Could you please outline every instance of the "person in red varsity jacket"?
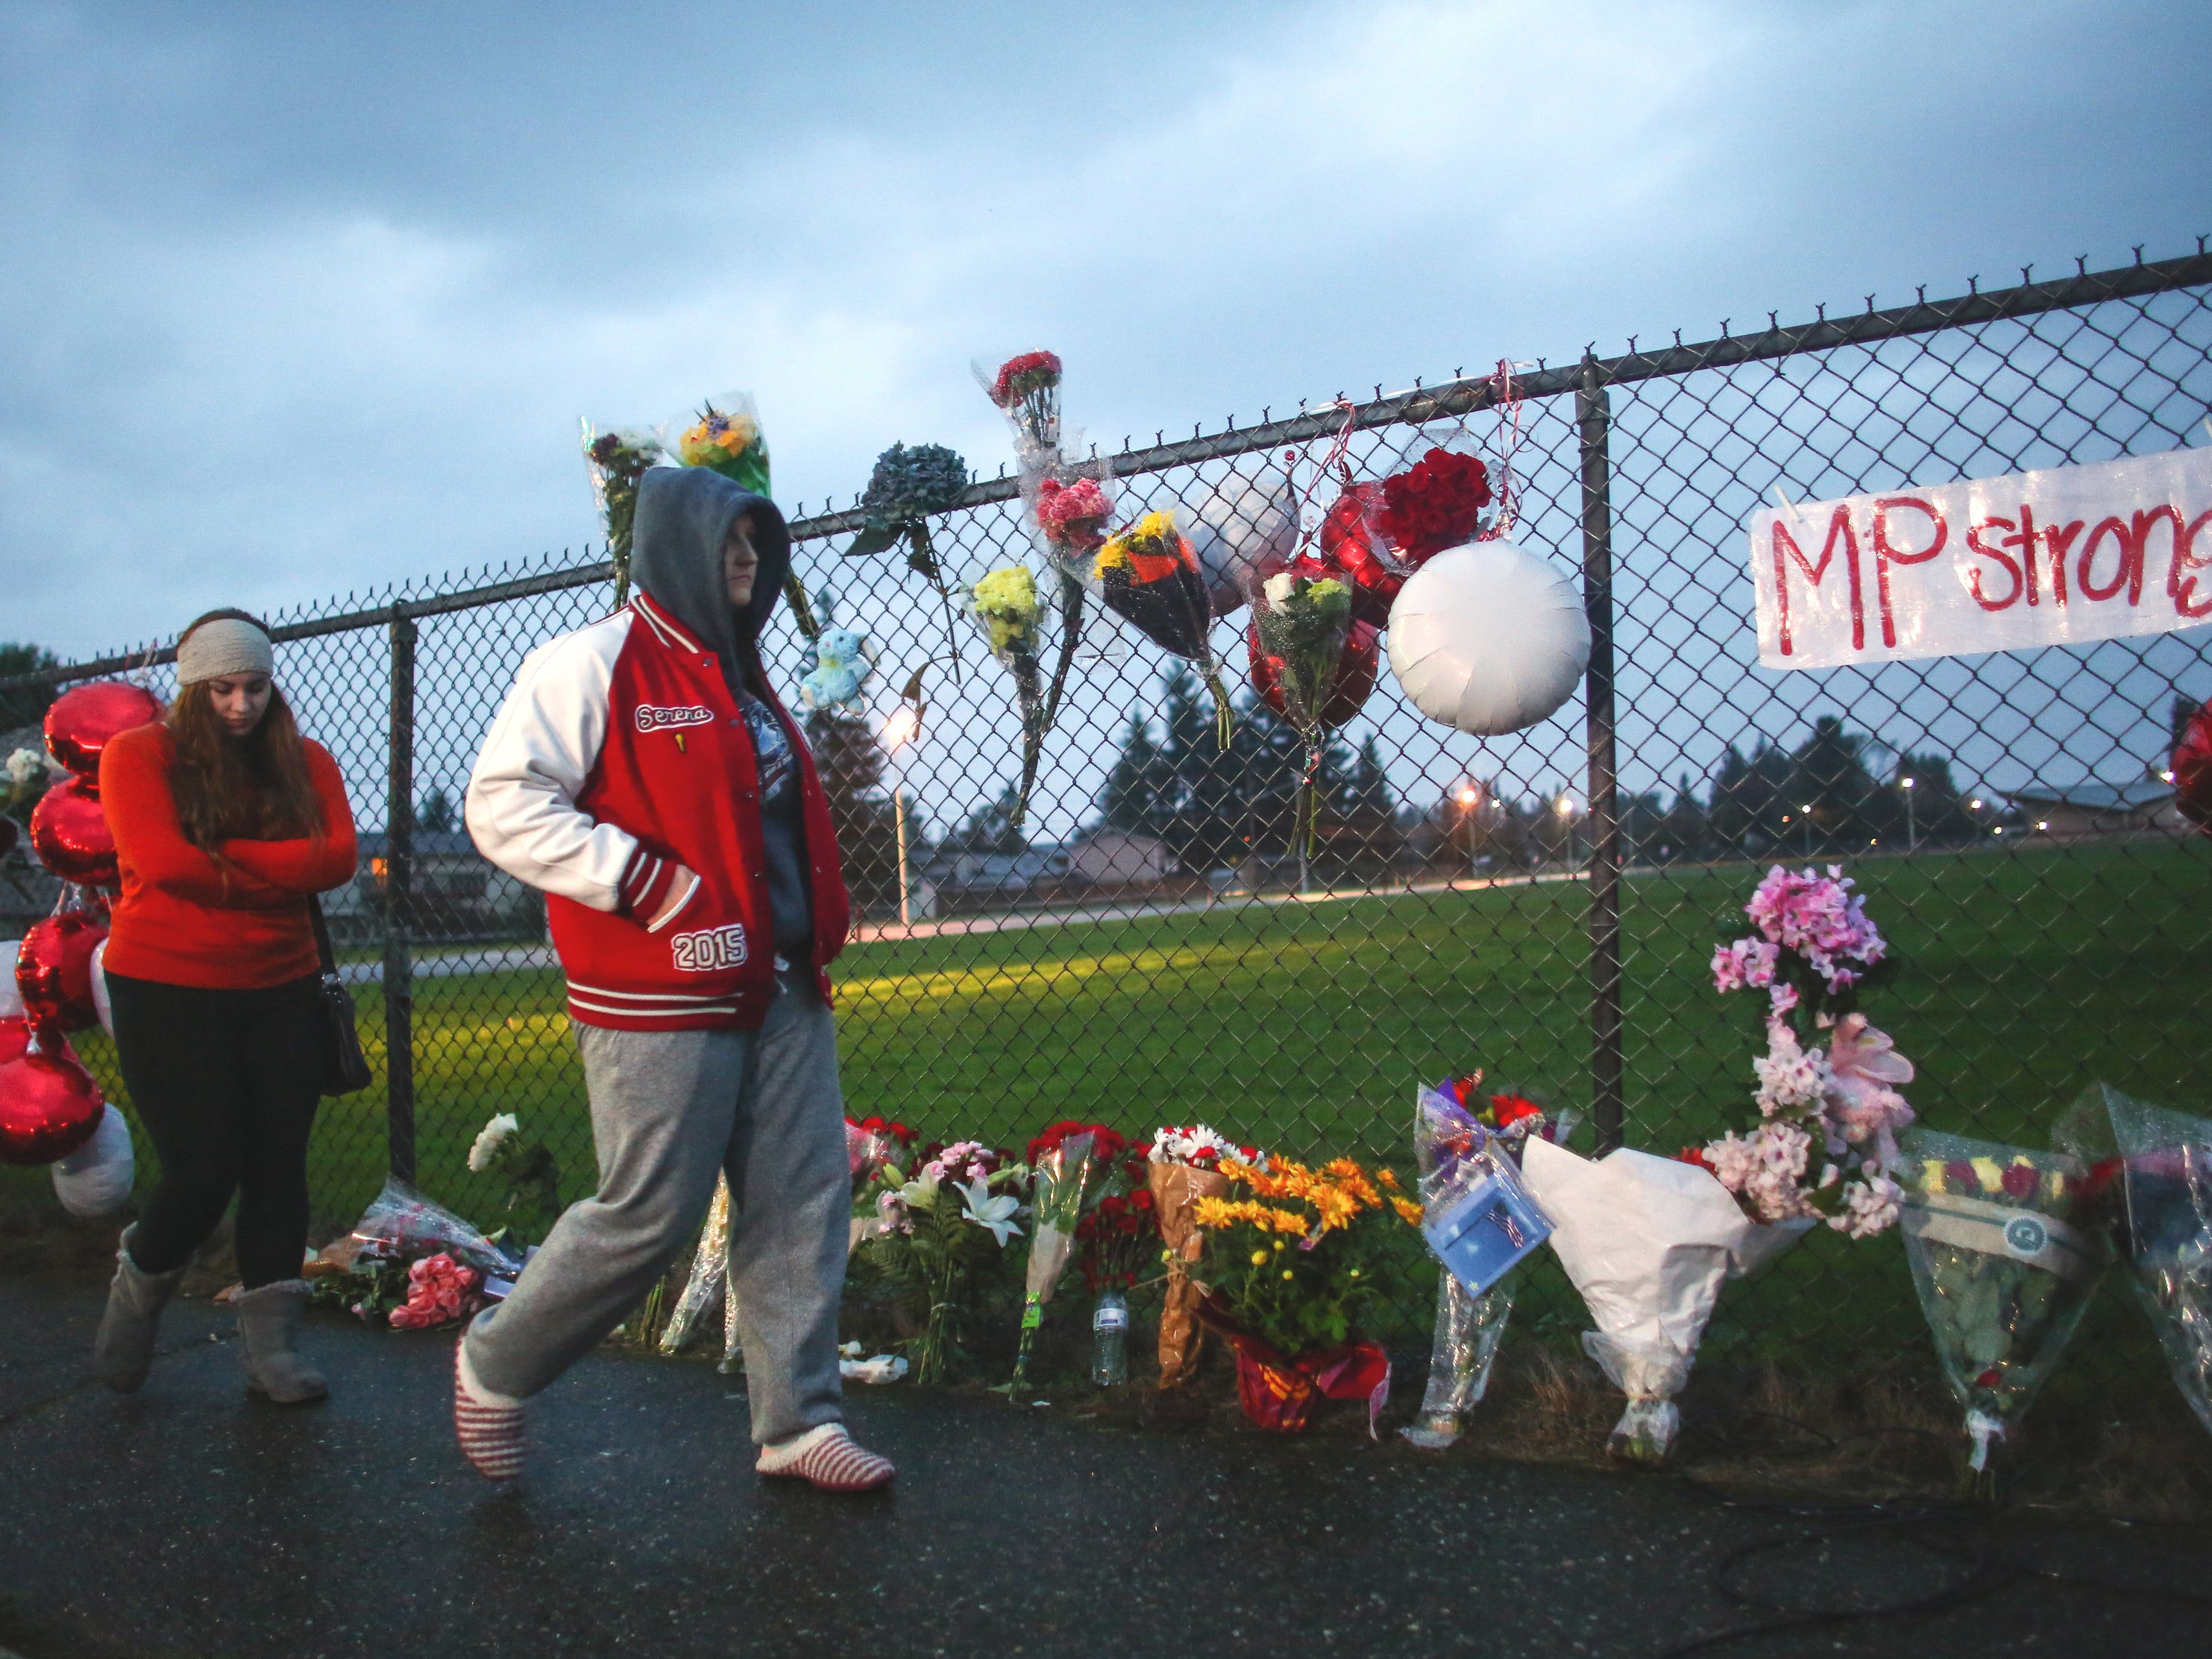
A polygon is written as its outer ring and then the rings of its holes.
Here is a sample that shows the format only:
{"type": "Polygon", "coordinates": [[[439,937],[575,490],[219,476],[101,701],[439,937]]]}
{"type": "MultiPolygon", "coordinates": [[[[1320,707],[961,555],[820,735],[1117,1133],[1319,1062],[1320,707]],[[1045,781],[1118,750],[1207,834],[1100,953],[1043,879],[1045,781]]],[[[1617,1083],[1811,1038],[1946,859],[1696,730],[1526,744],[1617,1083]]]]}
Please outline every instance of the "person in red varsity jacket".
{"type": "Polygon", "coordinates": [[[508,1480],[522,1469],[524,1406],[631,1312],[698,1225],[722,1171],[732,1192],[728,1285],[738,1310],[759,1470],[841,1491],[866,1490],[892,1479],[892,1464],[854,1443],[842,1425],[836,1325],[846,1261],[849,1192],[828,966],[843,945],[850,918],[828,805],[800,732],[767,683],[757,643],[789,569],[789,535],[775,505],[703,467],[659,467],[641,480],[634,530],[634,600],[619,612],[532,652],[487,737],[467,789],[466,823],[489,860],[544,893],[587,1085],[600,1177],[598,1193],[563,1213],[507,1299],[474,1321],[456,1351],[455,1419],[463,1452],[488,1477],[508,1480]]]}

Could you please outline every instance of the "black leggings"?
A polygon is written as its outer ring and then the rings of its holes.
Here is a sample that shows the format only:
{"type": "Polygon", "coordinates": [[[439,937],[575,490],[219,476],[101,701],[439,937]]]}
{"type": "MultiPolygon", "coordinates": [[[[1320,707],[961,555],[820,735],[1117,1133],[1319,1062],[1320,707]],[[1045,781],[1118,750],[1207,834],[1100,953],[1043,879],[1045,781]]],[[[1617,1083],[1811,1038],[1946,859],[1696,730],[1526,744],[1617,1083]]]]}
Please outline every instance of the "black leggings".
{"type": "Polygon", "coordinates": [[[247,1288],[300,1277],[308,1220],[306,1153],[323,1076],[327,1027],[315,975],[259,990],[206,989],[110,975],[107,980],[120,1066],[131,1102],[159,1156],[161,1176],[138,1220],[131,1247],[132,1260],[143,1272],[159,1273],[183,1266],[217,1225],[234,1192],[239,1197],[234,1246],[243,1283],[247,1288]]]}

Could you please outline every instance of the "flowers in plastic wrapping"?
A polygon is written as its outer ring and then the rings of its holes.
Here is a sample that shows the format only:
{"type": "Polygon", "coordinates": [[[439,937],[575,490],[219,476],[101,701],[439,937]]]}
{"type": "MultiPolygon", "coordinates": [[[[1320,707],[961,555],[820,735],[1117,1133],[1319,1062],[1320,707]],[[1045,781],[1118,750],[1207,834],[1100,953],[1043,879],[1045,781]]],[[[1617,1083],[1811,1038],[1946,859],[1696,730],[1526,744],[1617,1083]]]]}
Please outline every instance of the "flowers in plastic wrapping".
{"type": "Polygon", "coordinates": [[[1231,707],[1208,640],[1213,613],[1205,580],[1189,543],[1177,531],[1172,510],[1150,512],[1106,540],[1092,561],[1092,579],[1104,604],[1163,648],[1194,664],[1216,704],[1218,744],[1226,750],[1231,729],[1231,707]]]}
{"type": "Polygon", "coordinates": [[[684,427],[676,443],[677,456],[684,465],[708,467],[755,495],[765,497],[772,495],[768,449],[756,408],[749,394],[736,392],[703,402],[689,425],[684,427]]]}
{"type": "Polygon", "coordinates": [[[1407,568],[1417,568],[1435,554],[1472,540],[1481,530],[1480,512],[1493,499],[1487,469],[1481,459],[1433,447],[1407,471],[1385,478],[1382,486],[1382,504],[1376,522],[1407,568]]]}
{"type": "Polygon", "coordinates": [[[1060,441],[1062,361],[1050,350],[1033,350],[1005,360],[986,386],[992,403],[1006,413],[1019,437],[1041,448],[1056,448],[1060,441]]]}
{"type": "Polygon", "coordinates": [[[487,1170],[507,1138],[519,1129],[519,1117],[512,1112],[495,1115],[488,1121],[473,1142],[466,1158],[467,1167],[473,1173],[483,1173],[487,1170]]]}
{"type": "Polygon", "coordinates": [[[2198,708],[2185,723],[2171,757],[2170,769],[2173,775],[2176,805],[2182,816],[2209,835],[2212,835],[2212,702],[2198,708]]]}
{"type": "Polygon", "coordinates": [[[1264,1170],[1267,1166],[1267,1156],[1256,1147],[1237,1144],[1205,1123],[1196,1123],[1187,1126],[1164,1126],[1157,1129],[1146,1149],[1147,1162],[1156,1164],[1178,1164],[1207,1170],[1218,1170],[1224,1161],[1234,1161],[1264,1170]]]}
{"type": "Polygon", "coordinates": [[[451,1255],[442,1253],[414,1261],[409,1268],[406,1300],[389,1312],[388,1322],[393,1328],[412,1329],[428,1328],[458,1321],[479,1305],[476,1294],[483,1281],[479,1271],[458,1262],[451,1255]]]}
{"type": "Polygon", "coordinates": [[[1145,1176],[1167,1271],[1159,1328],[1159,1386],[1164,1391],[1185,1386],[1195,1380],[1203,1352],[1206,1329],[1198,1321],[1202,1292],[1194,1276],[1203,1260],[1206,1235],[1195,1223],[1196,1206],[1202,1199],[1224,1196],[1229,1186],[1223,1168],[1231,1163],[1265,1170],[1269,1162],[1259,1149],[1237,1144],[1207,1124],[1196,1123],[1159,1127],[1145,1152],[1145,1176]]]}
{"type": "Polygon", "coordinates": [[[930,517],[957,507],[969,484],[969,470],[963,458],[950,448],[932,443],[910,447],[896,441],[878,456],[861,501],[865,523],[847,550],[847,556],[866,556],[884,552],[902,541],[907,545],[907,565],[936,588],[946,605],[946,625],[950,635],[951,592],[938,558],[927,522],[930,517]]]}
{"type": "Polygon", "coordinates": [[[980,1287],[1002,1261],[1004,1250],[1024,1232],[1020,1224],[1030,1173],[1026,1167],[978,1141],[963,1141],[922,1147],[911,1179],[896,1164],[887,1164],[877,1174],[873,1200],[876,1230],[860,1244],[855,1259],[890,1291],[920,1334],[902,1344],[919,1383],[942,1383],[962,1356],[960,1335],[980,1287]]]}
{"type": "Polygon", "coordinates": [[[1104,545],[1112,507],[1097,479],[1079,477],[1067,481],[1048,477],[1038,482],[1034,516],[1048,546],[1064,556],[1094,553],[1104,545]]]}
{"type": "Polygon", "coordinates": [[[1682,1155],[1719,1178],[1752,1218],[1763,1223],[1817,1218],[1855,1240],[1879,1233],[1896,1222],[1901,1190],[1892,1172],[1899,1158],[1897,1136],[1915,1117],[1898,1085],[1913,1080],[1913,1064],[1856,1006],[1859,994],[1895,969],[1887,945],[1838,866],[1793,874],[1778,865],[1759,884],[1745,909],[1759,932],[1717,945],[1710,966],[1719,991],[1764,993],[1766,1052],[1753,1060],[1757,1122],[1682,1155]],[[1830,1040],[1825,1052],[1814,1040],[1824,1031],[1830,1040]]]}
{"type": "Polygon", "coordinates": [[[644,472],[667,459],[659,435],[643,428],[620,428],[600,433],[586,422],[583,428],[583,449],[594,493],[605,525],[610,560],[613,567],[617,606],[627,601],[638,490],[644,472]]]}
{"type": "Polygon", "coordinates": [[[994,659],[1012,676],[1022,732],[1020,780],[1008,824],[1014,831],[1022,828],[1049,725],[1042,665],[1044,606],[1033,574],[1025,564],[1010,564],[988,570],[967,589],[967,607],[986,639],[994,659]]]}
{"type": "Polygon", "coordinates": [[[2106,1120],[2105,1146],[2117,1154],[2092,1166],[2084,1200],[2093,1206],[2114,1176],[2121,1202],[2116,1212],[2109,1203],[2093,1212],[2106,1217],[2125,1256],[2137,1298],[2150,1317],[2175,1382],[2202,1424],[2212,1431],[2212,1121],[2149,1105],[2104,1085],[2088,1091],[2075,1109],[2106,1120]]]}
{"type": "Polygon", "coordinates": [[[2088,1170],[2074,1157],[1916,1130],[1905,1136],[1901,1226],[1913,1279],[1946,1380],[1966,1410],[1965,1427],[1972,1444],[1969,1469],[1983,1474],[1992,1443],[2004,1438],[2056,1367],[2081,1320],[2108,1260],[2105,1239],[2087,1224],[2088,1170]]]}
{"type": "Polygon", "coordinates": [[[1332,577],[1316,578],[1294,571],[1282,571],[1265,578],[1254,595],[1251,641],[1255,664],[1264,656],[1281,691],[1285,714],[1307,742],[1309,757],[1301,781],[1299,813],[1310,853],[1314,831],[1314,793],[1328,723],[1325,717],[1339,672],[1345,641],[1352,624],[1352,592],[1345,582],[1332,577]]]}
{"type": "Polygon", "coordinates": [[[505,1186],[502,1211],[513,1218],[520,1208],[533,1212],[543,1226],[549,1229],[562,1210],[559,1190],[563,1171],[544,1140],[521,1135],[519,1115],[507,1112],[490,1118],[471,1146],[466,1164],[472,1174],[490,1176],[505,1186]]]}
{"type": "Polygon", "coordinates": [[[1159,1240],[1155,1200],[1148,1188],[1139,1187],[1132,1190],[1109,1194],[1084,1212],[1077,1225],[1078,1264],[1087,1289],[1092,1293],[1133,1285],[1145,1268],[1158,1261],[1159,1240]]]}
{"type": "Polygon", "coordinates": [[[1052,1299],[1073,1251],[1078,1225],[1089,1200],[1097,1196],[1097,1182],[1115,1166],[1127,1146],[1125,1138],[1106,1126],[1067,1120],[1054,1123],[1030,1142],[1026,1152],[1033,1176],[1034,1227],[1025,1284],[1020,1343],[1014,1375],[1016,1384],[1024,1379],[1044,1307],[1052,1299]]]}

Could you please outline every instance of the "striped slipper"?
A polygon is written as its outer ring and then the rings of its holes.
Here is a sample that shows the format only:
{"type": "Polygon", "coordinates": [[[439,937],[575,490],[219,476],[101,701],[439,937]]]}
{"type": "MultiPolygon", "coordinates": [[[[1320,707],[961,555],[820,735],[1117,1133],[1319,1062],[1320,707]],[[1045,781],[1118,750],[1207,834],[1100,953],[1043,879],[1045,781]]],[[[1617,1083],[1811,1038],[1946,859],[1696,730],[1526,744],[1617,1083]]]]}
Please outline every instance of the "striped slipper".
{"type": "Polygon", "coordinates": [[[757,1465],[757,1472],[769,1476],[804,1479],[821,1491],[854,1494],[874,1490],[888,1484],[896,1476],[896,1467],[886,1458],[858,1446],[841,1422],[821,1425],[781,1446],[763,1447],[757,1465]]]}
{"type": "Polygon", "coordinates": [[[460,1450],[479,1474],[497,1482],[514,1480],[521,1474],[525,1453],[524,1409],[520,1404],[497,1405],[487,1403],[467,1382],[459,1343],[455,1344],[454,1422],[460,1450]]]}

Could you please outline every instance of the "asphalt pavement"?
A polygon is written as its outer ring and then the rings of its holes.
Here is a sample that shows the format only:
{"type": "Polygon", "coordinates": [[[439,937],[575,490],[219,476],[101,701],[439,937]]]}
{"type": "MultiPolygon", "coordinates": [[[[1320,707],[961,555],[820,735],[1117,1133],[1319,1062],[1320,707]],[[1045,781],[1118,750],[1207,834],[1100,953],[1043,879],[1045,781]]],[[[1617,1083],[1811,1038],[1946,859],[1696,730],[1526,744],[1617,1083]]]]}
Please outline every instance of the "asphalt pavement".
{"type": "Polygon", "coordinates": [[[1736,1655],[2203,1652],[2212,1613],[2160,1595],[2201,1586],[2202,1534],[1997,1517],[1929,1522],[1912,1544],[1867,1513],[1729,1501],[1686,1480],[1437,1455],[1344,1431],[1289,1439],[1252,1431],[1227,1412],[1184,1433],[1143,1431],[1071,1394],[1044,1406],[981,1393],[853,1389],[849,1419],[902,1470],[887,1494],[840,1499],[752,1474],[741,1383],[700,1363],[595,1353],[534,1404],[531,1470],[514,1489],[494,1488],[461,1463],[449,1431],[451,1334],[374,1332],[334,1315],[312,1317],[307,1339],[335,1386],[324,1405],[281,1409],[245,1397],[226,1316],[204,1301],[177,1305],[149,1386],[124,1399],[90,1382],[84,1358],[100,1302],[85,1287],[0,1279],[0,1649],[27,1659],[602,1655],[1666,1655],[1698,1638],[1777,1620],[1776,1602],[1825,1607],[1924,1598],[1966,1583],[2000,1588],[1934,1614],[1802,1626],[1705,1650],[1736,1655]]]}

